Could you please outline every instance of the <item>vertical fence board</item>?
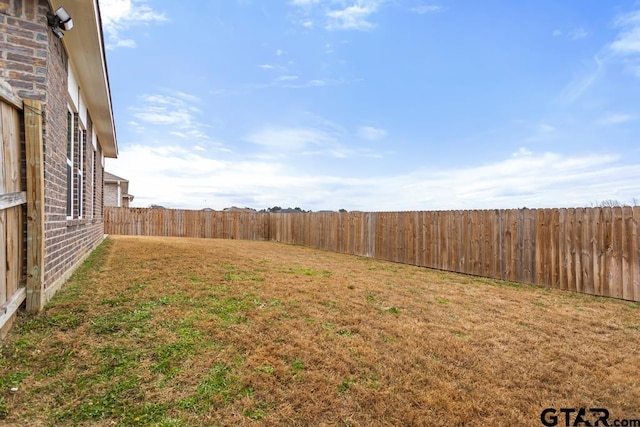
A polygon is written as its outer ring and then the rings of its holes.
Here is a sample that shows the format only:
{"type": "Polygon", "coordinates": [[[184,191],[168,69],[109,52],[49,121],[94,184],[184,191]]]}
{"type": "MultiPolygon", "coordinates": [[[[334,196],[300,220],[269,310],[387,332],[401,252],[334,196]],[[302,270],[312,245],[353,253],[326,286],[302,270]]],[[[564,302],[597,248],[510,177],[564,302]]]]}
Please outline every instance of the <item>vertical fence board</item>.
{"type": "Polygon", "coordinates": [[[618,298],[622,298],[622,257],[623,247],[622,242],[624,237],[623,233],[624,233],[622,212],[622,208],[618,207],[612,208],[613,220],[613,234],[612,245],[611,268],[611,282],[610,286],[611,290],[611,296],[618,298]]]}
{"type": "Polygon", "coordinates": [[[631,234],[632,238],[630,261],[632,269],[631,273],[633,290],[633,301],[640,301],[640,234],[638,229],[640,224],[640,206],[634,206],[632,214],[633,217],[631,234]]]}
{"type": "Polygon", "coordinates": [[[578,207],[575,211],[574,224],[573,245],[574,267],[574,275],[576,286],[576,291],[581,293],[584,292],[583,280],[582,257],[582,249],[583,245],[582,240],[582,209],[578,207]]]}
{"type": "Polygon", "coordinates": [[[622,299],[632,299],[634,294],[632,276],[631,260],[633,249],[632,239],[633,231],[633,211],[631,207],[626,206],[622,208],[622,231],[621,242],[622,284],[622,299]]]}
{"type": "Polygon", "coordinates": [[[517,211],[513,210],[505,210],[505,217],[504,238],[505,246],[504,252],[505,256],[505,263],[504,263],[506,270],[504,275],[506,280],[515,282],[517,280],[516,271],[516,260],[517,256],[516,252],[517,242],[517,211]]]}
{"type": "Polygon", "coordinates": [[[593,263],[593,243],[592,228],[590,220],[589,209],[581,209],[582,219],[581,227],[582,231],[581,238],[581,245],[580,250],[582,254],[581,260],[583,293],[594,294],[593,263]]]}
{"type": "Polygon", "coordinates": [[[545,282],[544,272],[546,271],[543,261],[544,261],[543,252],[547,243],[545,233],[546,229],[545,222],[545,214],[546,210],[542,209],[538,209],[536,212],[536,238],[535,253],[536,267],[535,269],[536,273],[534,283],[540,284],[545,282]]]}
{"type": "Polygon", "coordinates": [[[595,295],[603,295],[603,287],[601,266],[602,264],[602,229],[601,225],[602,217],[602,208],[596,208],[594,209],[590,209],[590,219],[592,239],[591,247],[593,268],[592,276],[593,280],[593,291],[595,295]]]}
{"type": "Polygon", "coordinates": [[[568,289],[567,277],[565,265],[566,265],[566,249],[565,240],[567,232],[566,218],[567,210],[563,208],[558,210],[558,230],[557,241],[558,263],[558,288],[564,290],[568,289]]]}
{"type": "Polygon", "coordinates": [[[492,239],[494,243],[492,256],[493,262],[492,268],[493,272],[493,277],[504,280],[505,276],[504,244],[504,230],[505,210],[494,210],[493,221],[492,227],[493,233],[492,239]]]}
{"type": "Polygon", "coordinates": [[[547,236],[548,247],[546,248],[545,263],[547,271],[545,273],[546,285],[556,288],[558,287],[557,280],[558,280],[557,267],[557,230],[558,232],[557,223],[557,209],[545,209],[546,213],[545,218],[546,218],[547,236]]]}

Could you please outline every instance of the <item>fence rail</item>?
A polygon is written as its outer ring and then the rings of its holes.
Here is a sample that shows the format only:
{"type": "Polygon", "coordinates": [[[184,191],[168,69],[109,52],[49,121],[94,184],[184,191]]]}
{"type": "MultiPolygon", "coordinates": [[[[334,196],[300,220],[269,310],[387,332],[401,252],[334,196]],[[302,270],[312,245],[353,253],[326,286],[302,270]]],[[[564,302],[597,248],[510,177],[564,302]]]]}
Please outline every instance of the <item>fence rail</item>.
{"type": "Polygon", "coordinates": [[[604,207],[600,208],[445,211],[397,212],[303,213],[290,214],[177,210],[136,208],[105,208],[105,229],[108,234],[171,236],[277,241],[420,266],[518,282],[541,285],[583,293],[640,301],[640,238],[638,232],[640,207],[604,207]]]}

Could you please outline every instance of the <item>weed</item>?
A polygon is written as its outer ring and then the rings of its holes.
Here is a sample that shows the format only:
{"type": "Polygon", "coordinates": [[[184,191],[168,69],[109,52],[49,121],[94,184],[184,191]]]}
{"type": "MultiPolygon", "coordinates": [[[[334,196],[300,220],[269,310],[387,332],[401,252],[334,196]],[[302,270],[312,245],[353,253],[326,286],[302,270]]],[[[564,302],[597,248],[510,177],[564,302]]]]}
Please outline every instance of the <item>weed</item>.
{"type": "Polygon", "coordinates": [[[271,374],[270,375],[274,373],[274,367],[270,365],[264,365],[259,367],[255,369],[257,370],[269,374],[271,374]]]}
{"type": "Polygon", "coordinates": [[[14,387],[18,387],[24,379],[30,374],[26,371],[16,371],[18,372],[13,372],[6,375],[0,377],[0,391],[4,391],[14,387]]]}
{"type": "Polygon", "coordinates": [[[332,311],[337,311],[339,307],[339,303],[336,301],[331,300],[329,301],[325,301],[323,305],[332,311]]]}
{"type": "Polygon", "coordinates": [[[386,312],[397,315],[400,313],[400,309],[397,307],[391,307],[385,310],[388,311],[386,312]]]}
{"type": "Polygon", "coordinates": [[[101,299],[100,304],[109,306],[110,307],[116,307],[124,305],[132,301],[132,298],[128,296],[124,295],[120,295],[120,296],[109,298],[101,299]]]}
{"type": "Polygon", "coordinates": [[[261,403],[249,409],[246,409],[243,411],[243,415],[255,421],[259,420],[265,417],[270,406],[265,403],[261,403]]]}
{"type": "Polygon", "coordinates": [[[437,304],[443,305],[447,305],[451,302],[446,298],[437,298],[436,300],[437,304]]]}
{"type": "Polygon", "coordinates": [[[285,269],[280,271],[287,274],[302,275],[307,276],[314,276],[327,277],[331,276],[331,272],[327,270],[318,270],[311,268],[291,268],[285,269]]]}
{"type": "Polygon", "coordinates": [[[0,395],[0,419],[4,419],[5,418],[9,415],[9,410],[6,401],[4,397],[0,395]]]}
{"type": "Polygon", "coordinates": [[[296,359],[298,360],[294,360],[291,364],[291,367],[294,372],[294,373],[298,373],[304,370],[305,368],[303,361],[296,359]]]}
{"type": "Polygon", "coordinates": [[[337,387],[339,392],[342,394],[346,393],[350,388],[350,387],[356,383],[355,379],[352,377],[349,378],[344,380],[340,383],[339,383],[337,387]]]}
{"type": "Polygon", "coordinates": [[[265,280],[264,277],[250,273],[246,272],[226,272],[223,276],[224,280],[229,282],[234,281],[252,281],[261,282],[265,280]]]}

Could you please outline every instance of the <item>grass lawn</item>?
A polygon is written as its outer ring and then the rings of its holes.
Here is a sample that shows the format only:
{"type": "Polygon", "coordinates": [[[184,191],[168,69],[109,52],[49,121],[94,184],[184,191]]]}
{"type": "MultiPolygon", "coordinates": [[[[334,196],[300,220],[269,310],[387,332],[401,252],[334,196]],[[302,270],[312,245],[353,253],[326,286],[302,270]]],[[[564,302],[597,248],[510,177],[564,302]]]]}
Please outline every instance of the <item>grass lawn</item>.
{"type": "Polygon", "coordinates": [[[640,304],[466,276],[269,242],[112,236],[100,247],[38,316],[22,314],[2,346],[0,357],[0,425],[90,425],[213,426],[217,425],[358,426],[388,425],[399,426],[541,426],[540,414],[546,407],[607,407],[613,419],[640,419],[640,304]]]}

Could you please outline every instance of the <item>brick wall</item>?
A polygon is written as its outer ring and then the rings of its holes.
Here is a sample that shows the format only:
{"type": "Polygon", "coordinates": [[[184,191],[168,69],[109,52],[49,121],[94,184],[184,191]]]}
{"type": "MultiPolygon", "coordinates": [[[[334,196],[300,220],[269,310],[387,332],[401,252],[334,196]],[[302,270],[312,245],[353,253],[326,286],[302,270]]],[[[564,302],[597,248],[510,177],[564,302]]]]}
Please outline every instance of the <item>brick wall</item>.
{"type": "Polygon", "coordinates": [[[118,206],[117,184],[109,182],[105,183],[104,190],[104,202],[105,206],[119,207],[118,206]]]}
{"type": "MultiPolygon", "coordinates": [[[[43,100],[43,125],[45,196],[45,289],[55,284],[68,273],[71,268],[103,238],[104,230],[102,207],[102,187],[103,183],[102,150],[98,147],[95,157],[95,178],[87,175],[90,168],[90,159],[94,156],[90,139],[91,123],[85,123],[87,134],[83,165],[85,176],[84,194],[77,194],[73,219],[67,219],[67,98],[67,73],[69,57],[61,40],[53,35],[47,25],[46,13],[51,11],[46,0],[0,0],[0,76],[11,85],[19,97],[43,100]],[[91,208],[85,203],[84,215],[81,219],[77,210],[79,197],[87,200],[89,192],[95,196],[91,208]]],[[[77,144],[74,155],[77,162],[80,158],[77,144]]],[[[76,126],[74,138],[77,142],[79,130],[76,126]]],[[[73,179],[78,182],[77,167],[73,179]]]]}
{"type": "Polygon", "coordinates": [[[0,0],[0,76],[11,85],[17,95],[23,98],[30,98],[45,101],[47,71],[47,60],[49,39],[46,15],[49,8],[47,0],[0,0]]]}

